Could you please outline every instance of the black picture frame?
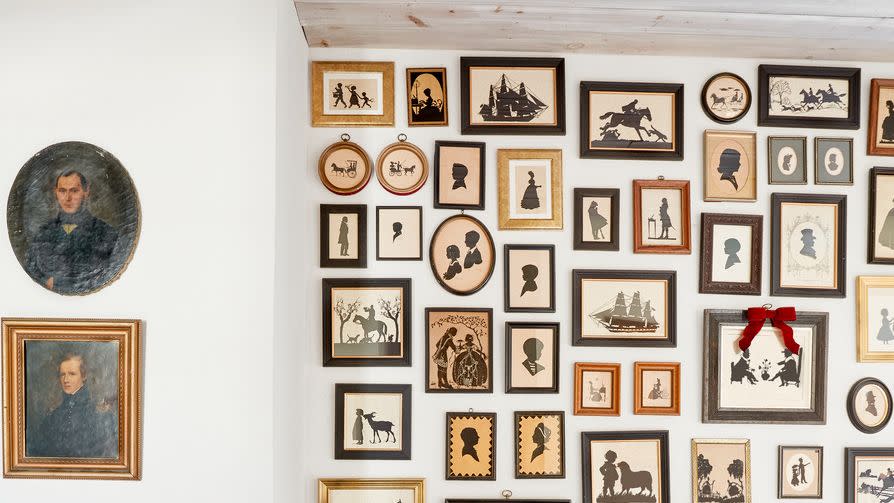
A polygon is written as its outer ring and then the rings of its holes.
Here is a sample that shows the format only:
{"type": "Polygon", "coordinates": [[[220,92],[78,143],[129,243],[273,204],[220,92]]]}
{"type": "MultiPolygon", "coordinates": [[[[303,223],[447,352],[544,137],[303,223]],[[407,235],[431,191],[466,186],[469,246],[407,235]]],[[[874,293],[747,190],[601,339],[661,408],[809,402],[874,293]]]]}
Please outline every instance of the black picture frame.
{"type": "Polygon", "coordinates": [[[461,113],[461,135],[487,134],[498,135],[565,135],[566,129],[565,106],[565,58],[525,57],[460,57],[461,113]],[[555,69],[556,123],[552,125],[471,125],[471,100],[470,77],[471,69],[476,67],[501,68],[548,68],[555,69]]]}
{"type": "Polygon", "coordinates": [[[709,294],[752,295],[760,295],[762,286],[762,271],[763,215],[746,215],[722,213],[702,213],[701,230],[701,248],[699,286],[699,292],[709,294]],[[751,281],[747,283],[713,281],[713,262],[715,258],[713,252],[714,227],[718,225],[751,227],[751,244],[750,248],[751,260],[749,267],[751,281]]]}
{"type": "Polygon", "coordinates": [[[677,333],[676,321],[677,317],[676,308],[676,271],[663,270],[593,270],[573,269],[572,274],[572,309],[573,313],[572,328],[572,346],[624,347],[676,347],[677,333]],[[629,280],[643,280],[666,281],[667,303],[666,302],[667,318],[666,338],[662,339],[629,337],[623,339],[586,337],[582,337],[582,308],[581,303],[582,287],[582,281],[588,279],[629,280]]]}
{"type": "Polygon", "coordinates": [[[719,334],[722,325],[748,325],[747,311],[731,309],[705,309],[704,313],[703,348],[702,423],[778,424],[826,424],[827,381],[829,314],[824,312],[807,312],[797,311],[797,320],[785,322],[792,327],[810,327],[815,331],[816,341],[813,350],[813,387],[812,410],[784,409],[772,409],[720,408],[719,334]]]}
{"type": "Polygon", "coordinates": [[[320,204],[320,247],[319,262],[321,268],[367,268],[367,205],[361,204],[320,204]],[[356,259],[333,259],[328,256],[328,249],[331,231],[328,220],[331,213],[352,213],[357,215],[358,227],[358,255],[356,259]]]}
{"type": "Polygon", "coordinates": [[[426,307],[424,312],[425,334],[425,393],[493,393],[494,360],[493,343],[494,336],[493,319],[493,308],[458,307],[426,307]],[[487,316],[489,333],[486,359],[488,367],[488,384],[486,388],[476,389],[436,388],[431,386],[429,378],[431,372],[432,358],[430,351],[431,336],[430,332],[429,315],[433,312],[458,312],[485,313],[487,316]]]}
{"type": "Polygon", "coordinates": [[[869,458],[873,457],[884,458],[894,458],[894,447],[856,448],[846,446],[845,450],[844,471],[844,503],[857,503],[855,496],[858,480],[856,462],[857,458],[869,458]]]}
{"type": "Polygon", "coordinates": [[[890,390],[881,380],[871,377],[867,377],[859,380],[852,385],[847,397],[847,411],[849,420],[855,428],[863,433],[870,434],[877,433],[885,428],[888,424],[891,418],[894,407],[890,390]],[[855,408],[855,400],[858,394],[865,385],[873,385],[877,386],[886,394],[887,410],[883,419],[877,426],[869,426],[860,421],[855,408]]]}
{"type": "Polygon", "coordinates": [[[581,455],[583,479],[582,490],[582,503],[596,503],[592,497],[593,490],[592,467],[594,462],[602,462],[602,460],[593,460],[590,446],[593,441],[617,442],[631,440],[656,440],[659,444],[659,465],[661,484],[659,501],[665,503],[670,501],[669,452],[669,432],[665,430],[640,430],[636,431],[587,431],[581,432],[581,455]]]}
{"type": "Polygon", "coordinates": [[[431,236],[429,244],[429,264],[432,273],[439,285],[452,294],[460,296],[466,296],[474,294],[484,287],[490,280],[493,274],[495,268],[496,258],[496,250],[492,234],[484,223],[474,217],[463,213],[456,215],[450,216],[440,223],[431,236]],[[441,274],[437,269],[435,263],[435,242],[439,237],[445,226],[455,220],[469,220],[472,226],[476,226],[482,231],[479,239],[483,239],[487,242],[482,246],[486,246],[492,260],[487,265],[488,270],[486,274],[478,284],[467,290],[460,290],[451,286],[443,279],[441,274]]]}
{"type": "Polygon", "coordinates": [[[504,244],[504,252],[503,256],[504,270],[504,286],[503,290],[504,304],[504,312],[511,313],[551,313],[555,312],[556,282],[555,245],[519,244],[504,244]],[[515,250],[547,251],[549,254],[549,265],[550,269],[548,278],[550,291],[549,300],[549,305],[545,307],[514,307],[510,305],[511,301],[510,296],[510,253],[515,250]]]}
{"type": "Polygon", "coordinates": [[[446,412],[445,449],[445,480],[496,480],[496,460],[497,456],[496,437],[496,428],[497,414],[490,412],[478,412],[471,411],[467,412],[446,412]],[[490,474],[477,476],[471,475],[459,475],[451,473],[451,442],[452,438],[451,431],[451,421],[455,419],[463,419],[466,418],[487,418],[490,423],[490,434],[491,438],[490,451],[490,474]]]}
{"type": "Polygon", "coordinates": [[[324,367],[408,367],[412,365],[412,280],[408,278],[322,278],[322,363],[324,367]],[[392,358],[374,357],[364,358],[360,357],[352,358],[339,357],[335,356],[333,351],[334,343],[332,339],[332,290],[339,287],[344,288],[355,287],[359,288],[370,287],[396,287],[402,290],[402,333],[400,337],[400,342],[403,346],[402,356],[392,358]]]}
{"type": "Polygon", "coordinates": [[[524,411],[514,411],[514,451],[515,479],[564,479],[566,475],[566,467],[565,463],[566,453],[566,438],[565,431],[566,427],[564,411],[550,410],[552,411],[535,411],[526,410],[524,411]],[[524,417],[536,417],[538,416],[554,416],[558,418],[559,426],[560,429],[558,443],[560,447],[559,459],[560,465],[560,473],[554,474],[529,474],[523,473],[520,464],[520,438],[521,422],[524,417]]]}
{"type": "Polygon", "coordinates": [[[777,451],[777,499],[823,499],[824,463],[823,455],[824,453],[824,446],[802,446],[780,445],[777,451]],[[784,456],[786,450],[816,450],[819,464],[817,471],[817,494],[797,495],[783,496],[783,477],[789,477],[788,471],[784,465],[784,456]]]}
{"type": "Polygon", "coordinates": [[[655,160],[683,160],[684,150],[684,109],[683,84],[668,83],[608,82],[581,81],[580,86],[580,158],[655,160]],[[641,150],[627,148],[607,149],[595,149],[591,148],[589,137],[590,129],[590,92],[610,92],[653,93],[672,93],[674,106],[673,131],[673,150],[641,150]]]}
{"type": "Polygon", "coordinates": [[[359,460],[411,460],[412,422],[412,384],[376,384],[354,383],[335,383],[334,458],[338,460],[346,459],[359,460]],[[346,393],[389,394],[399,393],[401,397],[401,451],[350,451],[344,449],[344,437],[343,420],[345,412],[344,399],[346,393]]]}
{"type": "Polygon", "coordinates": [[[819,297],[842,298],[846,296],[846,240],[847,229],[846,210],[847,196],[841,194],[772,193],[771,198],[771,296],[819,297]],[[826,288],[786,287],[781,285],[781,208],[784,203],[823,204],[833,204],[837,206],[837,241],[836,288],[826,288]]]}
{"type": "Polygon", "coordinates": [[[505,322],[505,394],[530,394],[559,393],[559,377],[561,370],[559,365],[560,357],[560,346],[559,341],[560,323],[556,322],[505,322]],[[511,379],[514,360],[512,350],[512,333],[514,329],[547,329],[552,331],[552,351],[553,357],[551,362],[553,378],[551,387],[513,387],[511,379]]]}
{"type": "Polygon", "coordinates": [[[869,200],[869,208],[868,219],[869,223],[867,249],[867,259],[869,264],[894,264],[894,257],[889,258],[883,257],[876,256],[875,243],[876,235],[879,230],[879,223],[876,219],[876,213],[878,208],[877,193],[879,186],[879,177],[886,176],[894,177],[894,168],[882,167],[873,167],[870,171],[870,178],[868,198],[869,200]]]}
{"type": "Polygon", "coordinates": [[[728,72],[722,72],[714,75],[707,79],[701,90],[701,106],[706,116],[715,122],[722,124],[731,124],[740,120],[747,114],[750,109],[752,98],[751,90],[744,78],[734,73],[728,72]],[[738,81],[743,87],[743,111],[738,115],[734,117],[728,118],[721,117],[717,115],[708,103],[708,92],[711,85],[714,81],[721,78],[729,78],[738,81]]]}
{"type": "Polygon", "coordinates": [[[857,68],[779,65],[758,65],[758,126],[809,128],[836,129],[859,129],[860,123],[860,95],[861,91],[860,80],[861,69],[857,68]],[[845,92],[848,97],[848,116],[844,118],[812,117],[796,117],[770,116],[770,100],[769,79],[772,77],[819,78],[839,79],[848,80],[848,88],[845,92]]]}
{"type": "Polygon", "coordinates": [[[486,142],[452,141],[436,140],[435,145],[433,173],[434,190],[433,192],[433,207],[440,209],[481,210],[485,210],[486,178],[486,142]],[[441,151],[442,147],[471,148],[479,150],[479,185],[478,204],[460,204],[444,203],[440,202],[440,171],[441,151]]]}
{"type": "Polygon", "coordinates": [[[620,201],[620,190],[616,188],[575,188],[573,194],[574,202],[573,233],[573,249],[578,250],[609,251],[619,251],[619,223],[620,201]],[[584,224],[583,219],[583,200],[588,197],[611,197],[610,220],[610,237],[608,242],[601,242],[583,241],[584,224]]]}
{"type": "Polygon", "coordinates": [[[423,239],[424,230],[423,227],[423,206],[376,206],[376,231],[375,235],[376,251],[376,261],[422,261],[424,256],[423,239]],[[418,222],[419,236],[418,243],[419,255],[416,257],[383,257],[381,254],[379,237],[380,237],[381,210],[413,210],[418,212],[418,222]]]}

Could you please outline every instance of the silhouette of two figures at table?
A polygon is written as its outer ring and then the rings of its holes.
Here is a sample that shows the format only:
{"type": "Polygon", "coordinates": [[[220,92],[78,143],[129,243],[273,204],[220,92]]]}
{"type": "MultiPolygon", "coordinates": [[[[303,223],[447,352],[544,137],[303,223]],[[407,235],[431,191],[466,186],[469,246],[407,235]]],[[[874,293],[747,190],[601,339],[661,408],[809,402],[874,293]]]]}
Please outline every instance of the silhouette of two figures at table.
{"type": "Polygon", "coordinates": [[[811,464],[809,461],[805,462],[803,457],[799,457],[797,462],[791,465],[792,475],[790,481],[792,486],[796,487],[803,484],[804,485],[808,484],[806,473],[806,467],[811,464]]]}
{"type": "Polygon", "coordinates": [[[608,450],[604,456],[604,461],[598,470],[602,476],[603,486],[595,501],[599,503],[656,502],[653,489],[653,474],[647,470],[634,471],[628,461],[622,460],[618,462],[619,456],[614,450],[608,450]],[[620,481],[620,488],[616,487],[620,481]]]}
{"type": "Polygon", "coordinates": [[[761,380],[757,378],[751,365],[751,354],[749,349],[744,350],[735,362],[730,362],[731,373],[729,382],[752,385],[756,385],[760,382],[773,382],[779,379],[779,387],[791,386],[800,387],[800,353],[796,356],[787,348],[782,351],[783,359],[774,365],[766,358],[759,366],[761,380]],[[770,375],[775,369],[775,374],[770,375]]]}
{"type": "Polygon", "coordinates": [[[647,107],[639,107],[637,98],[620,107],[620,111],[608,111],[599,116],[599,120],[604,122],[599,127],[599,138],[591,141],[591,147],[628,147],[632,144],[637,144],[641,147],[652,148],[666,148],[669,144],[667,135],[656,129],[653,123],[651,110],[647,107]]]}
{"type": "Polygon", "coordinates": [[[452,279],[463,272],[483,263],[481,253],[477,246],[480,239],[480,232],[473,230],[466,233],[464,243],[467,249],[465,257],[461,265],[459,261],[460,255],[460,248],[456,245],[452,244],[447,246],[446,251],[446,256],[450,262],[447,269],[442,276],[446,280],[452,279]]]}
{"type": "Polygon", "coordinates": [[[661,202],[658,209],[659,216],[656,222],[654,215],[649,217],[648,222],[649,226],[648,231],[648,235],[649,239],[658,240],[670,240],[675,238],[670,235],[670,230],[675,229],[669,213],[669,204],[667,198],[661,198],[661,202]],[[656,223],[660,224],[661,228],[660,233],[657,232],[656,223]]]}
{"type": "Polygon", "coordinates": [[[357,86],[353,84],[344,85],[342,82],[338,82],[332,92],[332,96],[335,100],[332,108],[338,108],[339,102],[344,109],[356,107],[359,109],[366,108],[372,108],[371,103],[375,100],[367,95],[366,91],[361,90],[358,94],[357,86]],[[344,98],[346,92],[350,94],[349,100],[350,104],[346,103],[344,98]]]}
{"type": "Polygon", "coordinates": [[[355,412],[356,416],[353,426],[352,433],[352,438],[356,445],[362,445],[364,442],[364,418],[372,431],[370,439],[370,443],[380,443],[389,442],[396,443],[395,424],[389,421],[380,421],[375,419],[376,412],[372,411],[365,414],[363,409],[358,408],[355,412]],[[381,437],[383,433],[385,437],[383,441],[381,437]]]}
{"type": "Polygon", "coordinates": [[[603,229],[608,223],[607,219],[599,213],[597,201],[591,201],[590,205],[587,211],[590,223],[592,235],[592,239],[595,241],[606,239],[603,229]]]}
{"type": "Polygon", "coordinates": [[[528,171],[529,178],[528,183],[520,203],[521,208],[531,210],[539,208],[541,203],[538,194],[537,189],[542,188],[542,185],[536,185],[535,175],[533,171],[528,171]]]}

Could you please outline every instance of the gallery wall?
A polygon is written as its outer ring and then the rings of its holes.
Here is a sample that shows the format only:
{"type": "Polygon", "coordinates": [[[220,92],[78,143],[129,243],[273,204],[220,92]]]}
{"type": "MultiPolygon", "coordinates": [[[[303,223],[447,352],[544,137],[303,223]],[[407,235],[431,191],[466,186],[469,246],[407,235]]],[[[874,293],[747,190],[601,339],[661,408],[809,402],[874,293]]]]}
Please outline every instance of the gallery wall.
{"type": "Polygon", "coordinates": [[[691,500],[690,445],[691,438],[750,438],[754,502],[776,501],[777,445],[825,445],[825,500],[839,502],[843,489],[843,447],[892,445],[890,429],[873,436],[858,432],[848,420],[844,402],[850,386],[862,376],[894,379],[894,368],[886,364],[856,363],[854,279],[857,275],[894,273],[894,268],[866,263],[868,171],[872,166],[894,166],[894,159],[865,156],[869,79],[894,76],[894,64],[590,55],[565,55],[567,128],[566,136],[461,136],[460,131],[459,57],[501,54],[444,51],[311,49],[310,60],[395,61],[395,128],[309,128],[303,187],[309,269],[304,288],[307,319],[299,361],[306,368],[304,434],[300,447],[307,467],[301,501],[315,501],[317,477],[426,477],[427,501],[438,502],[447,497],[499,497],[502,489],[512,489],[515,498],[553,497],[581,501],[580,433],[584,431],[662,429],[670,430],[670,472],[672,501],[682,502],[691,500]],[[702,318],[704,308],[745,308],[765,303],[830,313],[827,424],[822,426],[701,424],[702,379],[702,318]],[[432,208],[432,179],[415,195],[400,197],[386,192],[374,178],[360,194],[344,197],[329,193],[317,179],[317,157],[346,131],[373,159],[402,132],[432,159],[435,140],[486,141],[486,210],[466,212],[485,222],[494,236],[498,258],[492,279],[481,291],[466,297],[452,295],[438,285],[428,265],[428,243],[437,224],[458,212],[432,208]],[[769,257],[770,193],[775,192],[846,194],[848,198],[847,259],[847,299],[818,299],[769,297],[769,260],[764,261],[762,296],[698,295],[701,212],[764,214],[763,257],[769,257]],[[849,131],[757,127],[756,106],[737,124],[722,127],[707,118],[698,101],[704,80],[719,72],[733,72],[744,77],[757,97],[757,65],[767,63],[862,67],[861,130],[849,131]],[[677,347],[672,349],[571,347],[571,270],[576,268],[669,269],[678,271],[677,347]],[[579,82],[584,80],[685,83],[685,156],[683,161],[588,160],[579,159],[579,82]],[[412,368],[322,368],[320,279],[326,277],[412,278],[412,368]],[[413,388],[413,452],[411,461],[358,461],[333,459],[334,383],[410,383],[413,388]],[[423,315],[425,307],[491,307],[494,311],[494,392],[490,394],[425,394],[424,386],[425,353],[423,315]],[[497,229],[496,152],[498,148],[562,148],[564,163],[564,229],[560,231],[501,231],[497,229]],[[632,179],[691,179],[693,254],[686,255],[633,254],[632,179]],[[560,394],[504,394],[504,321],[560,321],[560,394]],[[752,203],[703,202],[702,136],[705,129],[757,131],[758,198],[752,203]],[[504,314],[502,245],[506,243],[556,244],[557,309],[554,314],[504,314]],[[514,479],[513,412],[517,410],[564,410],[566,414],[566,478],[562,480],[518,480],[514,479]],[[497,412],[497,481],[445,481],[444,476],[445,412],[466,412],[497,412]],[[368,204],[368,269],[322,269],[317,266],[320,203],[368,204]],[[620,252],[572,251],[572,189],[576,187],[609,187],[621,189],[620,252]],[[380,262],[375,261],[375,205],[423,205],[424,261],[380,262]],[[633,365],[634,361],[678,361],[682,363],[682,412],[680,416],[635,416],[632,412],[633,365]],[[622,364],[621,417],[572,416],[573,362],[618,362],[622,364]],[[447,67],[449,127],[407,128],[405,71],[406,67],[447,67]],[[808,137],[809,186],[767,186],[767,139],[768,135],[796,135],[808,137]],[[853,137],[855,180],[854,186],[817,186],[813,184],[813,138],[818,137],[853,137]]]}

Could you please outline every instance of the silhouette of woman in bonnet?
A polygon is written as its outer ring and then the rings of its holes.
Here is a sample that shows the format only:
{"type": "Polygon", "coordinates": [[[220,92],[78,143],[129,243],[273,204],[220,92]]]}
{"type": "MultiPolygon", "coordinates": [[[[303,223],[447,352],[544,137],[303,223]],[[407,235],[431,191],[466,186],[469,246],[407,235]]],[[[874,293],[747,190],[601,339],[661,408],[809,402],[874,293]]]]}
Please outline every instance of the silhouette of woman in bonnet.
{"type": "Polygon", "coordinates": [[[536,446],[532,453],[531,460],[532,461],[537,457],[543,454],[546,449],[547,451],[546,445],[551,435],[551,430],[541,421],[535,428],[532,434],[532,441],[536,446]]]}

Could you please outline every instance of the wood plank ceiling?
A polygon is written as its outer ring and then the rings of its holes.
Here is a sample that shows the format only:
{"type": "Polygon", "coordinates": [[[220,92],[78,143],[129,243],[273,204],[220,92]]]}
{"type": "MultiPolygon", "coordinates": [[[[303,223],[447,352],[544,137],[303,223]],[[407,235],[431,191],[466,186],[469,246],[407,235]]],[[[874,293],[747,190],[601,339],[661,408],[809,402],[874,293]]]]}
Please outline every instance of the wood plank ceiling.
{"type": "Polygon", "coordinates": [[[516,0],[505,2],[474,0],[404,0],[295,0],[299,20],[311,47],[448,49],[538,52],[675,55],[801,59],[894,61],[894,0],[882,0],[516,0]]]}

